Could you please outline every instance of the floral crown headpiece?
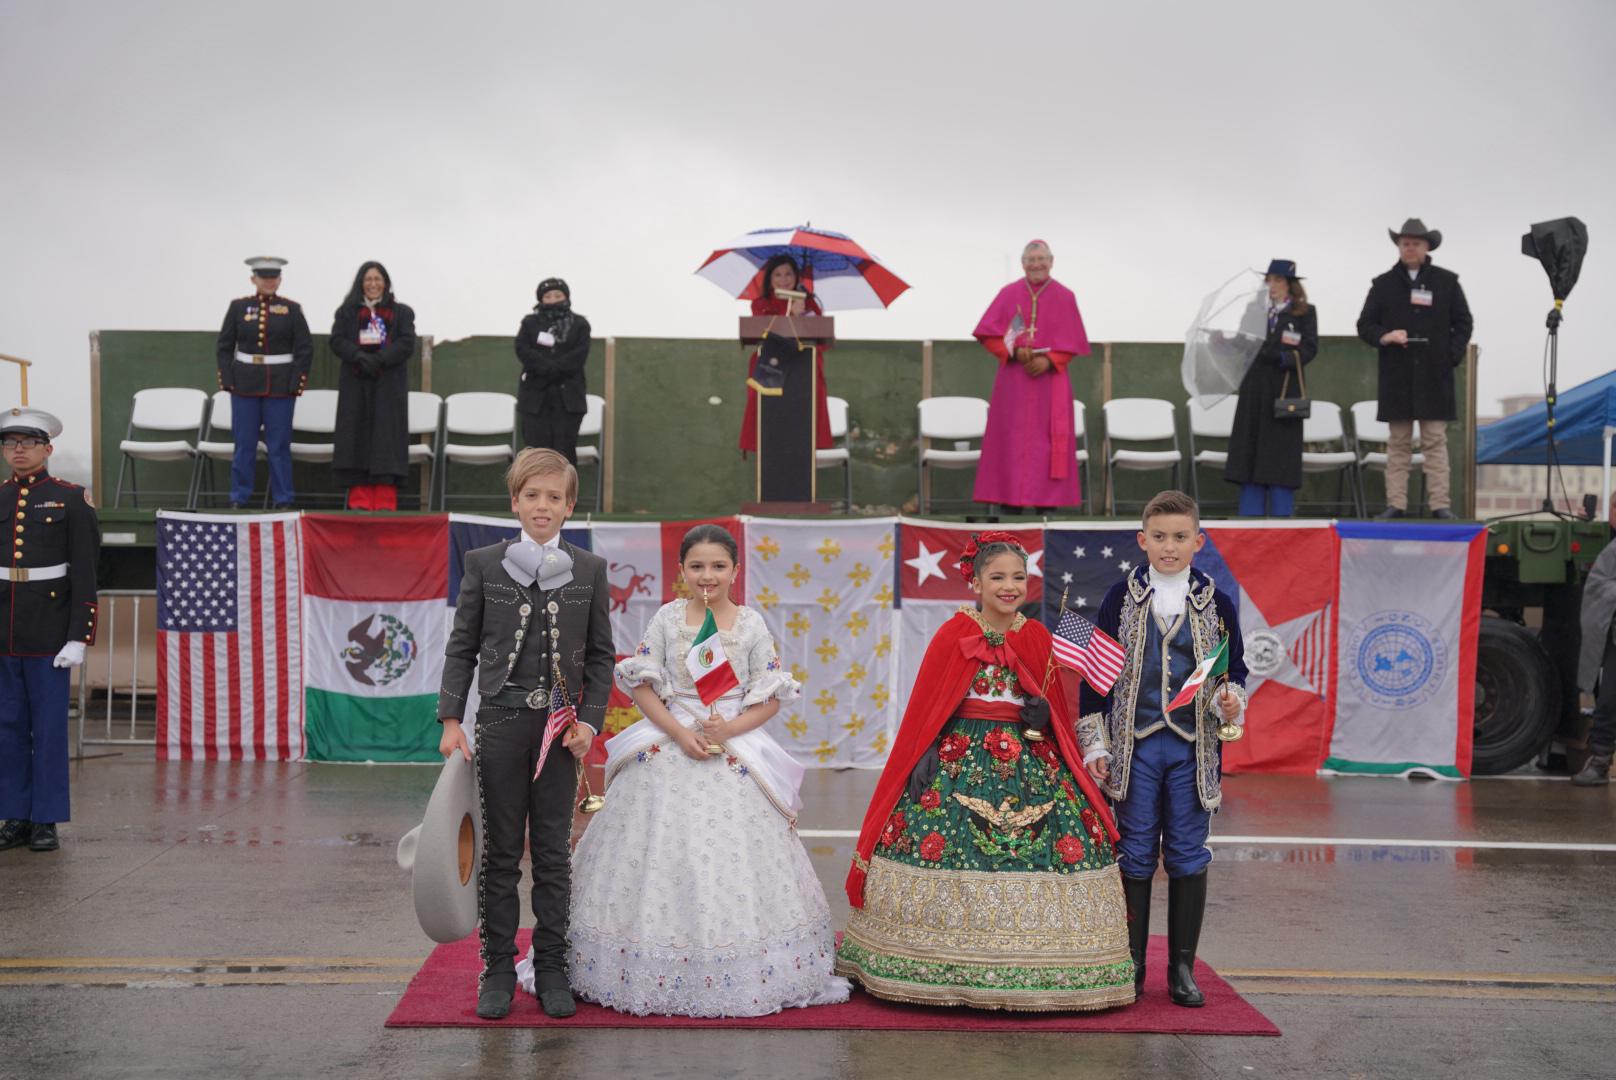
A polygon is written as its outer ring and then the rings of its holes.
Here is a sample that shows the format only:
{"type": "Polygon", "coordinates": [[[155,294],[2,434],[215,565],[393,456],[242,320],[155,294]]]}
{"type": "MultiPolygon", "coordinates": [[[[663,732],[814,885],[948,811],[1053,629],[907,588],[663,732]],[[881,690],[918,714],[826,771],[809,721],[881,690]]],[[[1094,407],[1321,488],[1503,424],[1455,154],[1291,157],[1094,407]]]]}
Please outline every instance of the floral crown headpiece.
{"type": "Polygon", "coordinates": [[[958,570],[963,580],[968,583],[974,575],[976,558],[981,548],[988,545],[998,543],[1005,544],[1019,551],[1026,557],[1026,551],[1020,539],[1012,533],[1001,531],[989,531],[972,535],[963,550],[958,565],[958,570]]]}

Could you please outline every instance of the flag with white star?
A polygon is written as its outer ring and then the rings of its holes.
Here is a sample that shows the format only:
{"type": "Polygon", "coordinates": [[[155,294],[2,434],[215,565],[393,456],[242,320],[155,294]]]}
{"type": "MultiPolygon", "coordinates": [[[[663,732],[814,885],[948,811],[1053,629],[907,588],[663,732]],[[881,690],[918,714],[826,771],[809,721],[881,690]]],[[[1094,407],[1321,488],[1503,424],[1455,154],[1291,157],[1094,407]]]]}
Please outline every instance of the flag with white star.
{"type": "MultiPolygon", "coordinates": [[[[1223,746],[1224,771],[1254,771],[1312,774],[1322,762],[1333,708],[1330,692],[1333,655],[1328,646],[1336,577],[1336,537],[1329,523],[1298,521],[1283,525],[1223,521],[1206,523],[1204,545],[1192,562],[1234,606],[1244,641],[1249,700],[1246,738],[1223,746]]],[[[1148,559],[1137,543],[1137,526],[1130,523],[1109,528],[1050,527],[1046,532],[1045,623],[1054,627],[1061,591],[1067,589],[1067,607],[1093,618],[1109,589],[1148,559]]]]}
{"type": "Polygon", "coordinates": [[[304,755],[301,620],[301,554],[297,514],[239,516],[159,513],[157,520],[157,751],[159,759],[298,760],[304,755]]]}

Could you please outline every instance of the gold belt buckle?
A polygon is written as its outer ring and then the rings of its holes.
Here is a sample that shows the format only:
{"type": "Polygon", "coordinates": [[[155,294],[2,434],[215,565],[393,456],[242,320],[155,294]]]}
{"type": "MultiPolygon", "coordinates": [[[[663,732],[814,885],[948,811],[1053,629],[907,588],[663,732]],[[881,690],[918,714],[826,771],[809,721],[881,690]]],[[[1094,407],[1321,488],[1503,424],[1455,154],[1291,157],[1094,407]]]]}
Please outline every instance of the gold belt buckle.
{"type": "Polygon", "coordinates": [[[261,365],[265,363],[265,355],[261,354],[254,354],[251,358],[251,362],[256,365],[261,365]]]}
{"type": "Polygon", "coordinates": [[[25,583],[29,581],[29,569],[22,567],[15,567],[11,569],[11,580],[14,582],[20,582],[25,583]]]}

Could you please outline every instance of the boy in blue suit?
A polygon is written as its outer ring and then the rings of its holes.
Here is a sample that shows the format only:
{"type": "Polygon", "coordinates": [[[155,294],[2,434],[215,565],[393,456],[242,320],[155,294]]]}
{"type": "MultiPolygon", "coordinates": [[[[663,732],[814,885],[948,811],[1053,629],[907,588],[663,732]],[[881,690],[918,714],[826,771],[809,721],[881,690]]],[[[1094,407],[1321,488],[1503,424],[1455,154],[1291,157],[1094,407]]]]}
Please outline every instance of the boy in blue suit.
{"type": "Polygon", "coordinates": [[[1168,988],[1173,1003],[1194,1008],[1205,1004],[1192,973],[1205,904],[1211,814],[1220,806],[1221,747],[1216,731],[1219,723],[1244,724],[1246,666],[1235,607],[1191,561],[1205,543],[1195,501],[1179,491],[1164,491],[1147,503],[1137,541],[1149,560],[1111,588],[1099,610],[1095,625],[1122,645],[1124,668],[1107,696],[1083,683],[1078,734],[1086,766],[1113,800],[1121,839],[1116,848],[1127,902],[1137,992],[1143,992],[1152,882],[1159,860],[1169,876],[1168,988]],[[1217,685],[1209,678],[1189,703],[1169,711],[1168,704],[1198,666],[1228,637],[1228,678],[1217,685]]]}

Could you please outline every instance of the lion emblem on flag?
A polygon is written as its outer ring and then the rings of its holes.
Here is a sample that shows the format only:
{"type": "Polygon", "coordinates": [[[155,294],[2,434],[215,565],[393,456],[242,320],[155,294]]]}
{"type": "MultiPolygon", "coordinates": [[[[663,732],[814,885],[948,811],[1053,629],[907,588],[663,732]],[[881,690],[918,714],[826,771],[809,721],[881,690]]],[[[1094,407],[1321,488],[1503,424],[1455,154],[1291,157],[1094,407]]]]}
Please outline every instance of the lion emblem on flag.
{"type": "Polygon", "coordinates": [[[387,686],[403,677],[418,656],[419,648],[413,633],[403,621],[390,614],[373,614],[351,628],[348,634],[349,643],[340,653],[350,677],[365,686],[387,686]]]}

